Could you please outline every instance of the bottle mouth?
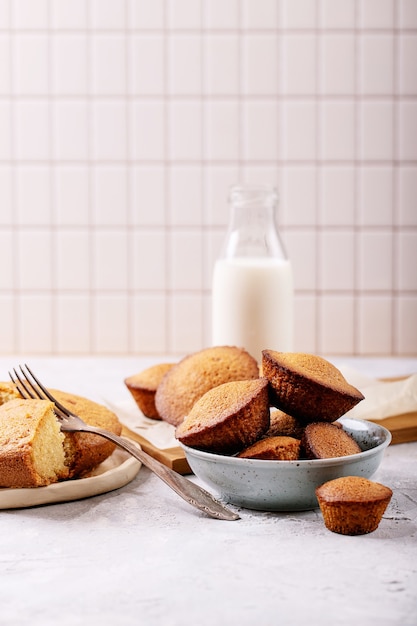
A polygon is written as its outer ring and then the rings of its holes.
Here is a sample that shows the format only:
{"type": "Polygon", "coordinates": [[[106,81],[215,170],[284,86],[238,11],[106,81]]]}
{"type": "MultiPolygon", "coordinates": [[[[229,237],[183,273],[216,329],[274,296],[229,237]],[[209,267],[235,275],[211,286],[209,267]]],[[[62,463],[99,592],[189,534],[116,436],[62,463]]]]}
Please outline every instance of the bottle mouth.
{"type": "Polygon", "coordinates": [[[258,205],[275,206],[278,199],[278,193],[275,187],[270,184],[234,184],[229,191],[229,200],[233,205],[238,206],[258,205]]]}

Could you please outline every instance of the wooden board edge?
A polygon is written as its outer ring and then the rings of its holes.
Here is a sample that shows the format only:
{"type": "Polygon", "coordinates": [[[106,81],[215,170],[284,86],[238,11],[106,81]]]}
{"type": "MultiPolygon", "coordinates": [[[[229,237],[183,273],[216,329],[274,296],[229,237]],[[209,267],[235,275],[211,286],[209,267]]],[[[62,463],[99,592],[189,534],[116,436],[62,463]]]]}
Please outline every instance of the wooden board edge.
{"type": "MultiPolygon", "coordinates": [[[[390,430],[392,437],[391,445],[395,444],[406,443],[417,441],[417,411],[414,411],[385,418],[380,420],[376,419],[369,419],[370,422],[376,423],[390,430]]],[[[411,374],[409,375],[385,377],[378,379],[383,382],[394,382],[407,379],[411,374]]]]}
{"type": "Polygon", "coordinates": [[[415,426],[414,428],[410,429],[404,429],[399,431],[395,431],[391,433],[392,437],[391,445],[396,444],[409,443],[417,441],[417,430],[415,426]]]}
{"type": "Polygon", "coordinates": [[[378,420],[377,418],[370,418],[369,421],[373,422],[385,427],[389,430],[396,428],[400,430],[405,429],[415,428],[417,433],[417,412],[412,412],[408,413],[400,414],[393,416],[378,420]]]}
{"type": "Polygon", "coordinates": [[[391,444],[407,443],[410,442],[417,441],[417,412],[412,412],[391,417],[379,420],[377,419],[370,419],[370,421],[386,428],[391,432],[392,436],[391,444]]]}
{"type": "Polygon", "coordinates": [[[154,458],[158,460],[166,466],[183,475],[192,473],[183,451],[179,446],[165,449],[160,449],[155,446],[145,438],[140,435],[126,426],[122,424],[122,435],[123,435],[139,443],[144,451],[154,458]]]}

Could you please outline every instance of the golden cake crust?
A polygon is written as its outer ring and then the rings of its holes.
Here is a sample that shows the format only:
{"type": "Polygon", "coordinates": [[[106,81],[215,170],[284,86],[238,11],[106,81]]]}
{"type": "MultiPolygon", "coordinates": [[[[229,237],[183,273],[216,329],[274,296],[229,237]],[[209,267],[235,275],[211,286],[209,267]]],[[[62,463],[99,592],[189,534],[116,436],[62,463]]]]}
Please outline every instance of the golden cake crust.
{"type": "Polygon", "coordinates": [[[348,535],[359,535],[373,532],[377,528],[392,497],[392,490],[386,486],[359,476],[346,476],[326,482],[316,489],[316,494],[326,527],[333,532],[348,535]]]}
{"type": "Polygon", "coordinates": [[[162,419],[176,426],[180,424],[198,399],[211,389],[223,383],[234,381],[255,379],[259,378],[259,369],[256,360],[243,349],[232,346],[215,346],[186,356],[166,373],[158,387],[155,398],[156,407],[162,419]]]}
{"type": "Polygon", "coordinates": [[[126,378],[124,382],[142,413],[148,418],[161,420],[161,417],[155,405],[155,397],[156,391],[164,375],[173,367],[174,363],[160,363],[145,369],[138,373],[126,378]]]}
{"type": "Polygon", "coordinates": [[[293,437],[285,436],[273,436],[271,437],[266,437],[256,442],[241,452],[238,456],[241,458],[246,458],[272,460],[298,460],[300,453],[300,440],[293,437]]]}
{"type": "MultiPolygon", "coordinates": [[[[100,436],[89,433],[75,433],[65,432],[65,447],[69,461],[69,474],[72,479],[86,474],[111,455],[115,448],[115,444],[100,436]]],[[[80,417],[89,425],[96,426],[120,435],[122,427],[116,415],[104,406],[83,397],[59,390],[50,390],[53,396],[66,407],[80,417]]]]}
{"type": "Polygon", "coordinates": [[[43,400],[25,400],[19,398],[9,400],[0,406],[0,487],[7,488],[23,488],[45,486],[68,477],[68,469],[66,465],[63,446],[64,436],[61,432],[53,410],[53,403],[43,400]]]}
{"type": "Polygon", "coordinates": [[[271,401],[273,405],[287,413],[306,422],[319,421],[333,422],[364,398],[361,392],[347,382],[339,370],[331,363],[319,356],[303,353],[283,353],[265,349],[262,353],[262,368],[263,374],[269,380],[271,388],[271,401]]]}
{"type": "Polygon", "coordinates": [[[267,383],[266,379],[262,378],[256,380],[240,381],[233,381],[216,386],[204,394],[193,406],[190,412],[176,430],[177,439],[188,446],[220,454],[232,454],[250,445],[260,438],[269,426],[269,411],[267,383]]]}

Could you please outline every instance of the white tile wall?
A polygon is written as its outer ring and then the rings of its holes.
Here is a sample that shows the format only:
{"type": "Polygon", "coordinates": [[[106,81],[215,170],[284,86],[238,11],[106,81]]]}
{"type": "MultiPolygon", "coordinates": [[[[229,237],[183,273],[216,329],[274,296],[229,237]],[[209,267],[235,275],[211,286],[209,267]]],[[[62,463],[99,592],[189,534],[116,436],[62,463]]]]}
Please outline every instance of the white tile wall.
{"type": "Polygon", "coordinates": [[[417,1],[409,0],[151,0],[0,0],[0,268],[0,342],[2,353],[181,355],[210,344],[210,289],[212,269],[228,219],[227,188],[235,182],[272,182],[280,191],[278,224],[294,267],[296,291],[296,350],[345,355],[417,355],[417,1]]]}

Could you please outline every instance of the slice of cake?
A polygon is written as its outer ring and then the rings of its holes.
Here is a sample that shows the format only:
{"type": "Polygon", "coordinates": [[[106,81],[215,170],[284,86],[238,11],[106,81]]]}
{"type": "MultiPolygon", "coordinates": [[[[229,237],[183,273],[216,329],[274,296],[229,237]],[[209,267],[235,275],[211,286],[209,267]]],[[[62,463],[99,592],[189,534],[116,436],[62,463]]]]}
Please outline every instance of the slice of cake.
{"type": "Polygon", "coordinates": [[[266,378],[246,381],[234,381],[217,386],[206,393],[194,404],[190,412],[176,430],[176,437],[185,445],[220,454],[231,454],[239,451],[253,443],[265,433],[269,425],[268,384],[266,378]]]}
{"type": "Polygon", "coordinates": [[[271,401],[277,408],[306,422],[319,421],[333,422],[349,410],[364,398],[360,391],[348,383],[339,370],[332,364],[321,357],[303,353],[284,353],[265,349],[262,353],[262,367],[263,375],[269,380],[271,388],[271,401]]]}
{"type": "Polygon", "coordinates": [[[392,490],[388,487],[360,476],[346,476],[326,482],[315,490],[326,527],[333,532],[348,535],[360,535],[372,532],[377,528],[392,497],[392,490]]]}
{"type": "Polygon", "coordinates": [[[55,416],[52,403],[44,400],[33,400],[13,399],[0,406],[0,487],[8,487],[17,488],[45,486],[68,477],[68,473],[63,444],[65,436],[61,432],[59,423],[55,416]]]}

